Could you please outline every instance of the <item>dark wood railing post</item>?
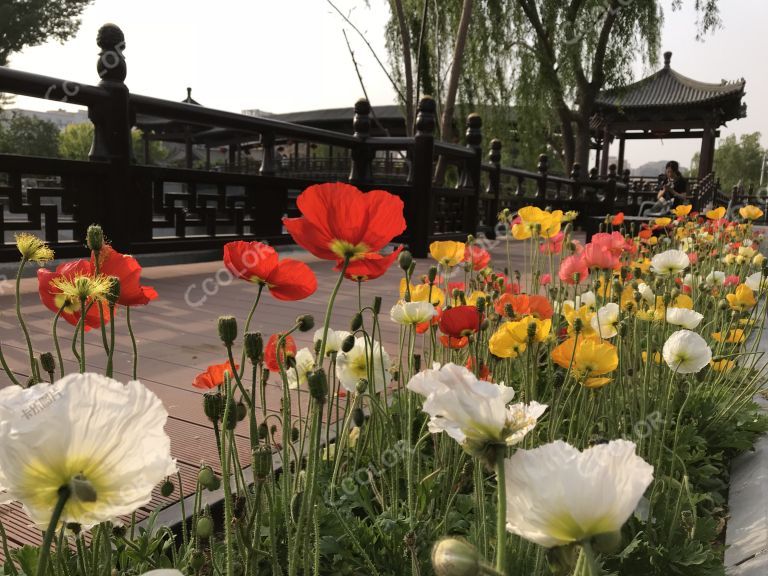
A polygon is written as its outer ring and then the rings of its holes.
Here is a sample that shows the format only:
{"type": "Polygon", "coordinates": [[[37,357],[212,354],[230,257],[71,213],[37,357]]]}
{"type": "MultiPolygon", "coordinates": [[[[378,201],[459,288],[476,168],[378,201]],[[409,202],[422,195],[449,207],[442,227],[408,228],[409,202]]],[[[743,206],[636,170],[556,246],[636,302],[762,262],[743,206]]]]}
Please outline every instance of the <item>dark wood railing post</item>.
{"type": "Polygon", "coordinates": [[[548,156],[545,154],[540,154],[538,160],[537,170],[540,176],[537,180],[538,186],[535,194],[535,198],[540,198],[542,199],[546,197],[548,166],[548,156]]]}
{"type": "Polygon", "coordinates": [[[420,258],[426,257],[428,253],[429,239],[432,232],[433,203],[432,192],[433,161],[434,155],[434,138],[436,103],[431,97],[423,97],[419,103],[416,121],[411,174],[411,189],[406,208],[406,212],[410,250],[415,257],[420,258]]]}
{"type": "Polygon", "coordinates": [[[493,167],[489,174],[489,183],[486,192],[490,198],[489,203],[489,207],[486,215],[488,228],[487,235],[489,239],[496,239],[496,227],[498,215],[500,211],[501,179],[501,156],[502,142],[498,139],[493,139],[490,144],[489,160],[493,167]]]}
{"type": "Polygon", "coordinates": [[[262,132],[260,136],[262,151],[262,162],[259,171],[260,174],[264,176],[271,176],[275,175],[277,165],[275,155],[275,138],[273,133],[269,132],[262,132]]]}
{"type": "Polygon", "coordinates": [[[473,194],[466,199],[464,214],[463,232],[474,235],[477,233],[479,217],[479,208],[481,188],[480,184],[482,157],[482,119],[478,114],[472,113],[467,117],[466,126],[466,147],[473,151],[473,156],[465,161],[460,187],[464,187],[473,189],[473,194]]]}
{"type": "Polygon", "coordinates": [[[94,139],[89,158],[94,161],[109,161],[110,167],[106,187],[98,198],[90,199],[100,207],[94,211],[94,216],[103,227],[111,242],[121,251],[129,251],[133,237],[151,236],[151,220],[147,222],[134,216],[143,213],[135,204],[141,200],[134,197],[135,189],[131,182],[131,157],[132,147],[129,91],[124,82],[127,72],[127,68],[124,55],[125,43],[124,35],[120,28],[112,24],[106,24],[98,31],[97,44],[100,49],[97,71],[101,79],[99,85],[109,93],[110,99],[102,105],[89,108],[89,117],[94,125],[94,139]]]}
{"type": "Polygon", "coordinates": [[[366,141],[370,134],[371,122],[370,117],[371,107],[369,101],[365,99],[359,99],[354,106],[354,117],[353,122],[354,136],[359,140],[355,144],[352,150],[352,161],[349,182],[356,184],[363,184],[371,180],[371,164],[372,156],[366,141]]]}

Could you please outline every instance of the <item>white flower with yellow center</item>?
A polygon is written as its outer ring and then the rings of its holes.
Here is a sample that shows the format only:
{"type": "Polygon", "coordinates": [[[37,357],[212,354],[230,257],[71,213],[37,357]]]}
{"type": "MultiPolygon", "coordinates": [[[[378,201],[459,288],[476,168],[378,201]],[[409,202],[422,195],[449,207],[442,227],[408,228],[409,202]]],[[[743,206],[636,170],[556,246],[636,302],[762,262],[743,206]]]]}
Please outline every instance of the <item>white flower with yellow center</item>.
{"type": "Polygon", "coordinates": [[[406,302],[401,300],[393,306],[390,312],[391,319],[396,323],[402,325],[413,325],[422,323],[432,319],[436,314],[436,308],[429,302],[424,301],[414,302],[406,302]]]}
{"type": "Polygon", "coordinates": [[[696,311],[684,308],[670,307],[666,309],[666,320],[669,324],[681,326],[689,330],[695,329],[700,323],[703,320],[704,316],[696,311]]]}
{"type": "Polygon", "coordinates": [[[744,283],[751,289],[755,292],[760,292],[768,289],[768,276],[764,276],[762,272],[756,272],[745,279],[744,283]]]}
{"type": "Polygon", "coordinates": [[[618,334],[617,327],[619,320],[620,308],[618,304],[614,303],[609,303],[598,309],[596,314],[592,318],[590,322],[593,330],[603,339],[612,338],[618,334]]]}
{"type": "Polygon", "coordinates": [[[367,392],[371,393],[381,391],[387,383],[391,361],[389,355],[377,341],[368,341],[364,338],[356,338],[354,347],[348,352],[339,352],[337,358],[336,373],[342,386],[350,392],[355,391],[360,379],[368,380],[367,392]]]}
{"type": "Polygon", "coordinates": [[[719,287],[723,286],[726,276],[725,272],[713,270],[705,277],[705,282],[709,285],[713,287],[719,287]]]}
{"type": "Polygon", "coordinates": [[[704,339],[698,334],[689,330],[678,330],[670,335],[662,348],[662,356],[669,367],[676,372],[682,374],[697,373],[710,363],[712,352],[704,339]]]}
{"type": "Polygon", "coordinates": [[[655,274],[665,276],[678,274],[682,272],[690,265],[690,261],[688,255],[684,252],[680,250],[671,249],[654,256],[651,261],[651,269],[655,274]]]}
{"type": "Polygon", "coordinates": [[[582,452],[562,441],[557,441],[532,450],[519,450],[505,461],[507,505],[506,512],[507,530],[535,543],[548,548],[584,541],[594,536],[618,531],[631,515],[653,478],[653,467],[635,454],[635,443],[624,440],[613,441],[586,449],[582,452]]]}
{"type": "Polygon", "coordinates": [[[644,301],[650,305],[655,305],[656,298],[655,294],[650,286],[643,282],[639,282],[637,290],[640,293],[644,301]]]}
{"type": "Polygon", "coordinates": [[[72,374],[52,384],[39,384],[27,389],[14,386],[0,390],[0,487],[3,501],[20,501],[35,525],[47,526],[61,494],[69,494],[60,517],[61,522],[91,526],[134,511],[150,501],[153,488],[166,477],[176,472],[176,465],[170,454],[170,440],[164,429],[168,414],[157,396],[138,381],[132,381],[125,385],[115,380],[96,374],[72,374]]]}
{"type": "Polygon", "coordinates": [[[287,376],[289,388],[295,389],[301,386],[307,387],[307,374],[314,368],[315,360],[314,356],[308,348],[301,348],[296,354],[295,359],[295,368],[287,368],[287,376]]]}
{"type": "MultiPolygon", "coordinates": [[[[336,331],[329,328],[326,340],[326,347],[325,349],[326,355],[340,351],[343,340],[350,334],[346,331],[336,331]]],[[[322,340],[323,334],[323,330],[322,328],[315,331],[313,338],[314,345],[317,347],[322,340]]]]}
{"type": "Polygon", "coordinates": [[[471,454],[479,455],[488,444],[517,444],[534,426],[548,406],[534,402],[527,404],[518,403],[508,407],[515,394],[513,389],[502,384],[497,384],[477,379],[473,373],[464,367],[449,362],[441,367],[437,364],[413,377],[407,385],[408,389],[425,397],[423,411],[431,416],[428,426],[430,432],[435,433],[445,432],[471,454]]]}

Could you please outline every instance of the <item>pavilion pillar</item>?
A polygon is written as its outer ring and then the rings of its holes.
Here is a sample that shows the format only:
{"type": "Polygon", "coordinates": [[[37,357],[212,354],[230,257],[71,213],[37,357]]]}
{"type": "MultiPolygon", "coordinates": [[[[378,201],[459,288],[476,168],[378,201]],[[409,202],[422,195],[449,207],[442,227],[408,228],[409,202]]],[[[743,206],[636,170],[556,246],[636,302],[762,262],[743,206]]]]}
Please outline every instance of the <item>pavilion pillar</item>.
{"type": "Polygon", "coordinates": [[[606,128],[603,133],[602,152],[600,162],[600,174],[601,178],[607,177],[608,173],[609,158],[610,144],[610,136],[606,128]]]}
{"type": "Polygon", "coordinates": [[[712,172],[714,160],[715,140],[714,130],[709,126],[705,126],[703,133],[700,153],[699,170],[698,176],[700,180],[712,172]]]}
{"type": "Polygon", "coordinates": [[[205,169],[210,172],[211,164],[211,152],[210,145],[206,144],[206,160],[205,169]]]}
{"type": "Polygon", "coordinates": [[[596,171],[600,169],[600,164],[602,144],[602,139],[597,137],[594,145],[595,153],[595,163],[594,168],[596,171]]]}
{"type": "Polygon", "coordinates": [[[144,165],[150,165],[150,144],[149,133],[142,131],[143,148],[144,156],[144,165]]]}
{"type": "Polygon", "coordinates": [[[231,172],[234,168],[236,163],[236,144],[232,143],[228,145],[228,155],[229,169],[231,172]]]}
{"type": "Polygon", "coordinates": [[[618,174],[622,174],[624,169],[625,151],[625,147],[626,141],[623,135],[619,140],[618,168],[618,174]]]}

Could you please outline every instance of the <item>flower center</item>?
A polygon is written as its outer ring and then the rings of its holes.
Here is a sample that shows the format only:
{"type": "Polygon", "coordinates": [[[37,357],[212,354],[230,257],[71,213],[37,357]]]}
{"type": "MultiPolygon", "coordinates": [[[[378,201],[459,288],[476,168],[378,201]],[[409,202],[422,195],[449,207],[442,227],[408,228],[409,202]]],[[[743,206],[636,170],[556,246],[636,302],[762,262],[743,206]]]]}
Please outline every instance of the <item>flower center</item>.
{"type": "Polygon", "coordinates": [[[334,239],[329,246],[330,250],[341,259],[357,260],[363,257],[366,253],[370,251],[368,247],[363,242],[355,245],[344,240],[334,239]]]}

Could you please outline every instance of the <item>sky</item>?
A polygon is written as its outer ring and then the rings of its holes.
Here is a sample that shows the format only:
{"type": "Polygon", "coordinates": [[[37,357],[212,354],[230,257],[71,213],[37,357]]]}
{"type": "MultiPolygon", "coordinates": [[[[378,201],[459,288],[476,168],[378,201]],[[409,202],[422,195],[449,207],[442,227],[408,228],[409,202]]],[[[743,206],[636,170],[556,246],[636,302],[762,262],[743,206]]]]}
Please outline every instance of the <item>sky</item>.
{"type": "MultiPolygon", "coordinates": [[[[276,113],[350,106],[363,94],[343,33],[344,23],[325,0],[219,0],[215,3],[184,0],[97,0],[83,12],[81,31],[63,45],[54,41],[12,55],[11,68],[87,83],[97,84],[95,39],[98,28],[108,21],[119,25],[126,35],[127,84],[131,92],[173,100],[183,100],[188,86],[193,88],[193,97],[204,106],[232,111],[255,108],[276,113]]],[[[672,67],[683,75],[706,82],[746,78],[747,118],[732,122],[721,131],[722,136],[761,131],[763,145],[768,147],[768,0],[720,0],[723,27],[698,42],[692,0],[685,0],[682,11],[666,9],[661,49],[673,51],[672,67]]],[[[361,29],[381,60],[387,64],[383,30],[389,16],[388,1],[336,0],[336,4],[361,29]]],[[[625,157],[635,167],[649,161],[676,159],[685,167],[699,146],[699,140],[628,141],[625,157]]],[[[394,104],[396,96],[386,76],[360,38],[348,27],[348,35],[372,105],[394,104]]],[[[68,108],[45,100],[17,98],[15,107],[42,110],[68,108]]],[[[637,65],[637,78],[661,67],[661,63],[646,70],[637,65]]]]}

